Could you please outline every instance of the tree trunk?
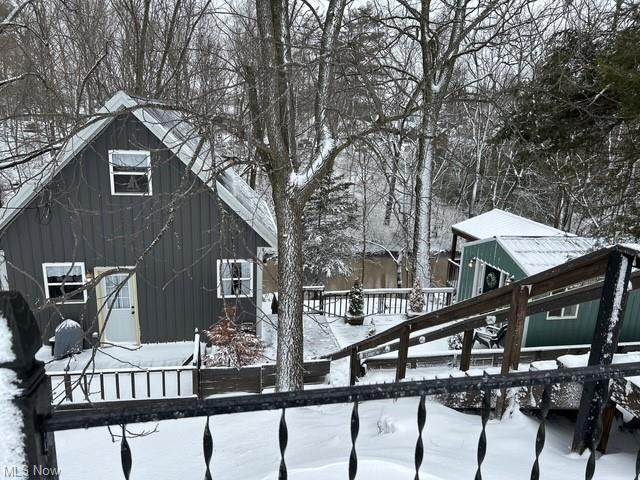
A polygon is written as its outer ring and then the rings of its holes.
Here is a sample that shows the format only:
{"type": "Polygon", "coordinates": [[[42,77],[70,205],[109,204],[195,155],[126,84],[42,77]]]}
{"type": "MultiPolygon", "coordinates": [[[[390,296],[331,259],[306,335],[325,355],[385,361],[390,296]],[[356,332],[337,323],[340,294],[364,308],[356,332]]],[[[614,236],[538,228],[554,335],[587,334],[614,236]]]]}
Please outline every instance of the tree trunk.
{"type": "Polygon", "coordinates": [[[435,151],[435,123],[432,119],[429,110],[429,106],[425,105],[422,115],[420,136],[418,150],[419,180],[416,184],[416,218],[414,228],[414,263],[415,279],[418,279],[423,287],[430,287],[431,278],[429,256],[431,244],[430,240],[431,218],[432,175],[433,159],[435,151]]]}
{"type": "Polygon", "coordinates": [[[392,142],[394,152],[393,157],[391,174],[389,180],[389,191],[385,208],[384,225],[390,225],[391,217],[395,200],[395,196],[396,184],[403,142],[402,136],[400,136],[397,142],[392,142]]]}
{"type": "MultiPolygon", "coordinates": [[[[149,15],[151,0],[145,0],[144,5],[144,9],[143,20],[140,35],[138,39],[135,62],[135,93],[138,95],[143,95],[146,93],[144,84],[145,80],[144,76],[145,72],[144,65],[146,53],[147,38],[147,34],[149,23],[149,15]]],[[[135,16],[135,11],[131,13],[135,16]]]]}
{"type": "Polygon", "coordinates": [[[277,366],[276,391],[282,391],[303,390],[303,262],[302,247],[303,239],[302,216],[302,206],[294,199],[290,197],[283,191],[280,198],[274,198],[276,205],[276,214],[278,230],[278,263],[279,299],[277,345],[277,366]]]}
{"type": "Polygon", "coordinates": [[[470,201],[469,202],[468,216],[470,218],[474,216],[475,209],[475,205],[477,200],[477,195],[480,181],[481,165],[481,155],[480,148],[476,146],[476,158],[472,188],[470,201]]]}

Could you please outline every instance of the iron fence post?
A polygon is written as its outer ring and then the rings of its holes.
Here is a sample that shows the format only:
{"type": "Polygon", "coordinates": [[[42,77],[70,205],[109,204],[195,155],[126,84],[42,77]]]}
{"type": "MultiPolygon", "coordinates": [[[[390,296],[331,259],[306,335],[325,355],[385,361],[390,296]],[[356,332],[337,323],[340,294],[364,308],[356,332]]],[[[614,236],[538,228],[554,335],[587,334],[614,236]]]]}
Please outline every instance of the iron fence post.
{"type": "MultiPolygon", "coordinates": [[[[15,437],[23,439],[22,444],[12,444],[9,438],[0,439],[0,447],[11,453],[5,457],[15,465],[0,465],[4,472],[16,472],[16,476],[32,479],[58,479],[58,474],[54,434],[41,429],[41,420],[50,413],[52,396],[50,380],[45,373],[44,364],[36,359],[35,355],[42,345],[41,334],[31,310],[22,296],[16,292],[0,292],[0,327],[2,340],[0,344],[0,371],[4,371],[2,377],[8,381],[7,385],[1,385],[4,391],[0,391],[0,402],[4,415],[11,415],[13,423],[21,430],[15,437]]],[[[10,420],[5,417],[4,422],[10,420]]]]}

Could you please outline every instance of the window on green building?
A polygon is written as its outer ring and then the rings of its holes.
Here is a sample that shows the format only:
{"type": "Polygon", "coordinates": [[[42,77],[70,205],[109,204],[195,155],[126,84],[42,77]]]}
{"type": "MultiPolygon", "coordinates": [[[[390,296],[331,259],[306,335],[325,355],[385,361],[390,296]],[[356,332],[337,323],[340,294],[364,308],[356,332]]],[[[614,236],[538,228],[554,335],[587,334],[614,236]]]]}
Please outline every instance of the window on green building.
{"type": "MultiPolygon", "coordinates": [[[[576,304],[548,311],[547,314],[547,319],[553,320],[576,319],[578,313],[579,305],[576,304]]],[[[568,289],[562,289],[551,292],[552,296],[561,293],[562,293],[568,289]]]]}

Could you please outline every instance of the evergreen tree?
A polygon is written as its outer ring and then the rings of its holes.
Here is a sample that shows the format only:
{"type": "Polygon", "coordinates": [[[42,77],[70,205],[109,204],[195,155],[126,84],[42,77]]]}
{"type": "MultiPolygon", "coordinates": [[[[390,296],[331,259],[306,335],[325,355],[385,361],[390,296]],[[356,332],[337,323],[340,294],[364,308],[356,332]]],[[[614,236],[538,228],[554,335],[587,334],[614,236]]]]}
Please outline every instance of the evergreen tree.
{"type": "Polygon", "coordinates": [[[513,139],[516,143],[520,165],[531,165],[531,183],[521,188],[538,191],[536,198],[537,208],[548,215],[542,220],[561,228],[579,227],[577,233],[605,238],[614,241],[638,238],[640,233],[636,218],[639,212],[638,189],[640,185],[640,172],[635,164],[640,153],[640,102],[638,92],[640,84],[640,56],[637,51],[640,31],[637,26],[619,32],[567,30],[558,35],[551,43],[550,51],[545,60],[537,69],[530,82],[516,98],[514,109],[505,115],[498,140],[513,139]]]}
{"type": "Polygon", "coordinates": [[[331,175],[322,181],[317,190],[312,196],[305,210],[304,219],[305,238],[303,244],[305,279],[308,283],[320,284],[325,282],[326,278],[338,275],[347,276],[351,275],[351,263],[356,253],[354,247],[357,243],[356,227],[357,215],[357,203],[353,197],[351,188],[354,184],[344,181],[343,176],[331,175]]]}
{"type": "Polygon", "coordinates": [[[353,316],[360,316],[364,315],[364,294],[362,285],[359,279],[356,279],[352,288],[349,293],[349,306],[348,313],[353,316]]]}
{"type": "Polygon", "coordinates": [[[409,297],[409,304],[411,312],[423,312],[425,305],[424,293],[419,279],[416,279],[413,287],[409,297]]]}

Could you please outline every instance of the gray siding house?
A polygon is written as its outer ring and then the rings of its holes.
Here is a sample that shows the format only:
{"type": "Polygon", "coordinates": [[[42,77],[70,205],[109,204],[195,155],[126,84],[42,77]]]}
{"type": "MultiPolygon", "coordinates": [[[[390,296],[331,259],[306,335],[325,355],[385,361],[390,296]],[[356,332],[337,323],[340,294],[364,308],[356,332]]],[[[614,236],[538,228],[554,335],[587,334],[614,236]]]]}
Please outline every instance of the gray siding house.
{"type": "Polygon", "coordinates": [[[236,307],[239,322],[256,322],[261,304],[261,268],[264,251],[276,247],[275,223],[266,203],[231,169],[217,170],[213,148],[196,135],[193,127],[177,112],[162,108],[156,103],[118,92],[88,124],[67,142],[45,168],[0,209],[0,287],[21,292],[33,308],[46,341],[63,319],[72,318],[82,325],[88,342],[97,338],[104,343],[166,342],[193,339],[194,328],[204,329],[218,321],[230,304],[236,307]]]}

